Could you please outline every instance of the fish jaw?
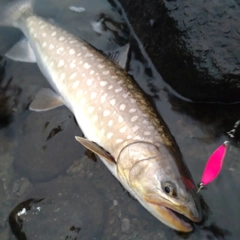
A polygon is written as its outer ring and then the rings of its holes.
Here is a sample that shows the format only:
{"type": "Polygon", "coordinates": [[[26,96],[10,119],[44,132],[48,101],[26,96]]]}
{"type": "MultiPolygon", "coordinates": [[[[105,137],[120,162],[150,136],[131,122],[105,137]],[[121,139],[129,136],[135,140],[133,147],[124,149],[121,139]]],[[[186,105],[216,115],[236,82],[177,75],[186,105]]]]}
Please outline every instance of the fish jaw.
{"type": "Polygon", "coordinates": [[[168,226],[178,231],[183,232],[190,232],[194,229],[193,228],[190,223],[189,223],[185,221],[179,217],[170,209],[166,207],[158,205],[154,205],[156,206],[152,206],[156,209],[156,212],[162,216],[164,220],[164,223],[168,226]]]}
{"type": "Polygon", "coordinates": [[[175,204],[170,202],[164,201],[154,200],[151,196],[147,196],[146,195],[145,200],[147,204],[151,210],[153,215],[160,220],[165,224],[170,227],[178,231],[183,232],[190,232],[194,229],[193,228],[191,224],[185,220],[186,218],[192,221],[193,222],[199,222],[201,219],[201,217],[197,218],[193,215],[190,209],[180,204],[175,204]]]}

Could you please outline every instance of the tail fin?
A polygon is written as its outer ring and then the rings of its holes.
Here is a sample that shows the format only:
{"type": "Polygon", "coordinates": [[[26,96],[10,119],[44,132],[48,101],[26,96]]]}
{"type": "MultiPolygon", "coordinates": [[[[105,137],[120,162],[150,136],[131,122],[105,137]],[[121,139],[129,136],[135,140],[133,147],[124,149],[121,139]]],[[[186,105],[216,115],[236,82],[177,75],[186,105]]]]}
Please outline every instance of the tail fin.
{"type": "Polygon", "coordinates": [[[24,19],[31,15],[32,15],[33,10],[32,9],[32,4],[33,6],[32,0],[15,0],[11,1],[2,7],[0,5],[0,26],[10,26],[19,27],[19,23],[24,19]]]}

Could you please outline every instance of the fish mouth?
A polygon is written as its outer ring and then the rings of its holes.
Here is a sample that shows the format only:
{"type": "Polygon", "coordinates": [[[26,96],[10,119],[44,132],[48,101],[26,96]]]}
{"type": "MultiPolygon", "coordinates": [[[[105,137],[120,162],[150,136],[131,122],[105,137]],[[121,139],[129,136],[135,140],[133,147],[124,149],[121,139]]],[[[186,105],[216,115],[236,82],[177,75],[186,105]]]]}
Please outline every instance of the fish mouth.
{"type": "Polygon", "coordinates": [[[167,207],[161,206],[156,206],[162,210],[159,211],[163,212],[163,211],[167,213],[165,214],[169,214],[168,215],[167,219],[171,222],[173,228],[178,231],[183,232],[191,232],[193,229],[192,225],[187,217],[182,214],[171,209],[167,207]]]}
{"type": "Polygon", "coordinates": [[[185,210],[177,209],[179,207],[174,207],[166,206],[169,204],[160,204],[152,201],[148,201],[152,206],[154,210],[155,214],[154,215],[161,221],[168,226],[178,231],[183,232],[191,232],[193,229],[191,222],[191,221],[196,222],[200,221],[190,214],[188,212],[185,208],[185,210]]]}

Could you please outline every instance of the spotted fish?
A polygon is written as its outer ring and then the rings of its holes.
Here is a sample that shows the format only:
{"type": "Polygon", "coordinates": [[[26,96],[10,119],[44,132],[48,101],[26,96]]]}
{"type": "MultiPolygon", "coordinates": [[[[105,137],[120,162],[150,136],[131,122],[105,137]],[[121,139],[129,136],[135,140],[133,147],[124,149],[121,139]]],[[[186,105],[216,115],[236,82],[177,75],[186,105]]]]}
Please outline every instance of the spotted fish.
{"type": "Polygon", "coordinates": [[[187,167],[184,163],[179,149],[164,122],[149,103],[141,90],[124,70],[85,42],[57,26],[34,14],[31,0],[21,0],[4,6],[0,10],[0,25],[19,28],[25,36],[5,55],[14,60],[37,63],[41,71],[54,89],[41,89],[31,104],[30,109],[34,111],[46,111],[64,105],[68,107],[73,113],[86,138],[75,137],[81,144],[98,155],[112,173],[131,194],[135,198],[153,215],[168,226],[179,231],[188,232],[192,230],[192,224],[184,220],[187,219],[197,222],[201,220],[201,209],[195,185],[187,167]]]}

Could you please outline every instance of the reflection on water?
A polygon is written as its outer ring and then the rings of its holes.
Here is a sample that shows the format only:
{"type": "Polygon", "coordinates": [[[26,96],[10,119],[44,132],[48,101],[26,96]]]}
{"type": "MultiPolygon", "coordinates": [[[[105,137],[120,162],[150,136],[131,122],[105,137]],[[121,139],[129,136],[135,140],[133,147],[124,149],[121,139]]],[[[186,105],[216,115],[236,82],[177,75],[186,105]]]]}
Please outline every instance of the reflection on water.
{"type": "MultiPolygon", "coordinates": [[[[240,179],[239,144],[230,146],[221,175],[206,189],[201,191],[204,220],[195,226],[194,232],[189,234],[178,233],[160,223],[142,208],[139,203],[129,196],[100,161],[94,162],[84,155],[86,151],[74,139],[74,135],[81,135],[80,131],[74,120],[74,116],[65,108],[56,109],[45,113],[36,113],[26,110],[38,89],[49,86],[47,82],[39,71],[35,64],[17,63],[3,58],[1,62],[0,77],[0,140],[1,144],[0,153],[1,157],[0,164],[0,202],[1,206],[0,213],[0,239],[14,239],[13,234],[19,239],[172,239],[176,240],[185,239],[193,240],[206,239],[225,239],[234,240],[240,238],[240,230],[238,226],[240,213],[239,205],[240,193],[238,183],[240,179]],[[39,207],[37,202],[30,199],[44,199],[39,207]],[[9,215],[10,227],[7,221],[9,215]]],[[[83,1],[75,0],[67,1],[46,0],[37,2],[36,10],[40,15],[50,19],[76,35],[84,39],[105,54],[124,45],[129,41],[131,47],[127,70],[144,90],[168,125],[180,148],[196,182],[200,180],[203,168],[208,157],[227,137],[226,132],[232,129],[234,124],[239,117],[239,105],[212,105],[191,103],[177,97],[173,91],[166,85],[146,54],[143,47],[128,24],[124,11],[118,2],[102,0],[83,1]]],[[[4,43],[10,36],[12,29],[7,29],[0,43],[4,43]]],[[[4,51],[11,46],[4,44],[4,51]]],[[[17,35],[11,39],[17,42],[17,35]]]]}

